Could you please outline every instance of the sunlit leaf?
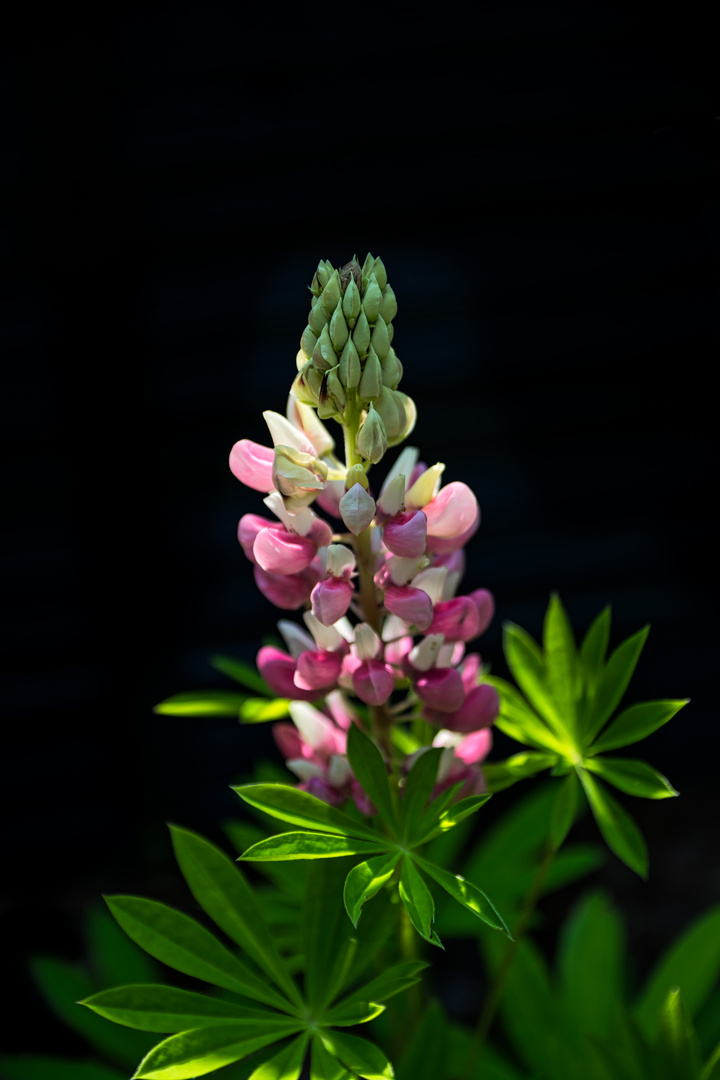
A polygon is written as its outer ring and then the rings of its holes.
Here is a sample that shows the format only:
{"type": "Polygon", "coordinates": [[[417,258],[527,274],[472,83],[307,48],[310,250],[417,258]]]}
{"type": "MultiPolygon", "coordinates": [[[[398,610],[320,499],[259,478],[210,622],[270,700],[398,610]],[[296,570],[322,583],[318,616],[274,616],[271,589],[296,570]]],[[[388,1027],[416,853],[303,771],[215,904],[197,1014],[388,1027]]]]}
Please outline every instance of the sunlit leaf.
{"type": "Polygon", "coordinates": [[[153,1048],[140,1064],[135,1076],[139,1080],[186,1080],[201,1076],[246,1057],[253,1052],[286,1036],[297,1033],[303,1027],[299,1022],[290,1020],[258,1024],[256,1020],[191,1030],[170,1037],[153,1048]]]}
{"type": "Polygon", "coordinates": [[[400,812],[403,825],[403,834],[406,839],[411,831],[413,824],[419,821],[435,785],[440,761],[443,751],[440,747],[426,749],[414,762],[405,782],[400,803],[400,812]]]}
{"type": "Polygon", "coordinates": [[[363,984],[345,998],[341,1004],[350,1004],[356,1002],[373,1001],[384,1002],[418,982],[420,974],[430,965],[423,961],[407,961],[395,964],[368,982],[363,984]]]}
{"type": "Polygon", "coordinates": [[[357,724],[351,723],[347,736],[347,756],[354,775],[385,821],[392,827],[395,823],[395,811],[392,804],[387,767],[379,750],[373,741],[363,733],[357,724]]]}
{"type": "Polygon", "coordinates": [[[668,992],[662,1007],[655,1051],[655,1067],[654,1076],[659,1080],[697,1080],[700,1067],[700,1057],[698,1041],[690,1016],[683,1003],[681,989],[673,988],[668,992]]]}
{"type": "Polygon", "coordinates": [[[634,671],[650,629],[649,624],[620,644],[611,655],[600,678],[591,712],[590,721],[586,726],[585,736],[588,747],[620,703],[634,671]]]}
{"type": "Polygon", "coordinates": [[[633,759],[598,757],[585,760],[586,768],[625,793],[636,796],[654,799],[668,798],[679,794],[664,776],[645,762],[633,759]]]}
{"type": "Polygon", "coordinates": [[[384,851],[386,847],[379,836],[373,843],[350,836],[336,836],[325,833],[303,832],[286,832],[259,842],[247,850],[241,857],[243,861],[314,859],[325,859],[360,854],[374,854],[384,851]]]}
{"type": "Polygon", "coordinates": [[[683,707],[690,702],[688,698],[683,700],[658,700],[635,704],[624,710],[618,716],[595,742],[587,753],[593,754],[602,753],[640,741],[664,725],[683,707]]]}
{"type": "Polygon", "coordinates": [[[553,766],[557,761],[557,755],[540,753],[533,751],[525,751],[514,755],[504,761],[483,763],[483,771],[488,787],[492,793],[503,790],[521,780],[525,779],[553,766]]]}
{"type": "Polygon", "coordinates": [[[285,784],[264,783],[244,785],[232,788],[245,802],[280,820],[296,825],[312,828],[324,832],[354,837],[377,842],[378,834],[368,827],[312,795],[285,784]]]}
{"type": "Polygon", "coordinates": [[[545,663],[540,649],[527,632],[509,621],[503,624],[503,649],[506,661],[514,679],[533,707],[546,721],[557,734],[562,734],[564,728],[562,716],[548,688],[545,663]]]}
{"type": "Polygon", "coordinates": [[[622,861],[643,878],[647,875],[648,858],[646,844],[638,827],[632,818],[615,800],[585,769],[580,769],[579,775],[592,811],[599,828],[608,846],[622,861]]]}
{"type": "Polygon", "coordinates": [[[373,897],[392,876],[400,856],[399,852],[388,855],[384,854],[360,863],[353,868],[347,876],[344,887],[343,896],[345,907],[348,915],[354,926],[357,926],[362,910],[362,906],[365,902],[373,897]]]}
{"type": "Polygon", "coordinates": [[[299,1080],[309,1039],[307,1035],[303,1033],[280,1051],[253,1071],[247,1080],[299,1080]]]}
{"type": "Polygon", "coordinates": [[[274,697],[273,692],[254,667],[240,660],[222,655],[215,655],[210,660],[211,666],[245,687],[265,696],[274,697]]]}
{"type": "Polygon", "coordinates": [[[419,846],[439,836],[453,828],[487,803],[491,797],[491,793],[485,793],[480,795],[470,796],[461,800],[440,814],[435,825],[430,832],[416,839],[413,838],[413,843],[419,846]]]}
{"type": "Polygon", "coordinates": [[[495,722],[495,726],[514,740],[541,750],[550,750],[561,752],[564,746],[555,734],[525,700],[516,688],[497,676],[488,675],[483,677],[483,681],[494,687],[498,692],[500,699],[500,713],[495,722]]]}
{"type": "Polygon", "coordinates": [[[412,923],[416,930],[425,940],[442,948],[441,942],[433,928],[435,911],[433,898],[422,877],[417,870],[411,858],[404,855],[399,884],[400,897],[412,923]]]}
{"type": "Polygon", "coordinates": [[[543,633],[543,644],[547,686],[566,726],[574,731],[576,716],[576,704],[579,694],[579,682],[575,642],[569,619],[557,593],[553,593],[545,615],[543,633]]]}
{"type": "Polygon", "coordinates": [[[359,1000],[335,1006],[325,1013],[324,1020],[328,1024],[341,1027],[354,1025],[367,1022],[374,1019],[384,1011],[385,1005],[375,1002],[364,1002],[359,1000]]]}
{"type": "Polygon", "coordinates": [[[98,1014],[118,1024],[150,1032],[171,1033],[218,1024],[233,1023],[246,1019],[257,1019],[259,1023],[269,1020],[275,1021],[282,1018],[268,1010],[250,1009],[240,1003],[234,1004],[216,998],[163,985],[139,984],[119,987],[95,994],[79,1002],[98,1014]]]}
{"type": "Polygon", "coordinates": [[[239,708],[239,717],[242,722],[247,724],[260,723],[282,719],[289,714],[289,699],[277,698],[270,700],[263,698],[247,698],[239,708]]]}
{"type": "Polygon", "coordinates": [[[579,657],[585,679],[593,688],[596,683],[603,669],[609,639],[611,622],[611,609],[608,605],[595,619],[588,630],[580,648],[579,657]]]}
{"type": "Polygon", "coordinates": [[[351,1074],[337,1058],[325,1048],[324,1044],[319,1034],[315,1033],[312,1041],[311,1064],[310,1076],[312,1080],[354,1080],[355,1074],[351,1074]]]}
{"type": "Polygon", "coordinates": [[[325,1047],[347,1067],[366,1080],[393,1080],[394,1072],[386,1056],[376,1045],[361,1037],[334,1031],[324,1031],[319,1034],[325,1047]]]}
{"type": "Polygon", "coordinates": [[[415,860],[422,869],[459,903],[479,919],[510,937],[509,931],[504,921],[490,900],[483,892],[470,882],[466,881],[461,875],[455,875],[416,855],[415,860]]]}

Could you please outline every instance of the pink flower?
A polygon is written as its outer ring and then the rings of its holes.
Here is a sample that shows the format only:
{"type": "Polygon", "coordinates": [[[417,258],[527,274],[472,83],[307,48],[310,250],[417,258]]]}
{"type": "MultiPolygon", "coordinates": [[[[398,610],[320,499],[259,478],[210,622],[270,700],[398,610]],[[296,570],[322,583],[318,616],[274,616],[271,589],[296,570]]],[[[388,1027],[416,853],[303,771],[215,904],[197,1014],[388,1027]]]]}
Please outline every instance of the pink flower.
{"type": "Polygon", "coordinates": [[[321,571],[313,563],[304,570],[296,574],[286,574],[282,575],[270,573],[255,565],[254,570],[254,576],[256,584],[261,593],[274,605],[284,610],[296,610],[303,606],[309,601],[312,590],[320,577],[321,571]]]}
{"type": "Polygon", "coordinates": [[[441,554],[448,554],[464,546],[479,527],[480,519],[480,512],[476,497],[472,491],[465,483],[455,481],[445,486],[423,508],[427,518],[427,550],[441,554]]]}
{"type": "Polygon", "coordinates": [[[462,705],[454,712],[443,712],[439,721],[430,720],[441,723],[443,727],[451,731],[463,733],[476,732],[491,726],[499,713],[500,709],[499,698],[496,689],[485,682],[474,687],[468,692],[462,705]]]}
{"type": "Polygon", "coordinates": [[[387,610],[401,619],[407,624],[415,625],[420,632],[426,630],[430,625],[433,619],[433,606],[430,598],[424,590],[407,586],[400,586],[390,585],[386,590],[384,596],[384,604],[387,610]]]}
{"type": "Polygon", "coordinates": [[[319,691],[300,688],[295,682],[296,663],[292,656],[272,646],[263,646],[258,653],[256,661],[259,672],[272,691],[280,697],[306,701],[316,700],[320,696],[319,691]]]}
{"type": "Polygon", "coordinates": [[[479,635],[480,617],[476,606],[469,597],[457,597],[450,600],[442,601],[435,605],[432,622],[427,632],[431,634],[442,634],[446,642],[468,641],[479,635]]]}
{"type": "Polygon", "coordinates": [[[422,510],[413,510],[408,512],[399,512],[387,521],[383,530],[383,541],[387,549],[395,555],[407,558],[417,558],[424,554],[426,546],[427,526],[427,518],[422,510]]]}
{"type": "Polygon", "coordinates": [[[229,463],[232,473],[245,485],[255,490],[268,493],[273,490],[272,468],[275,451],[247,439],[243,439],[235,443],[230,453],[229,463]]]}

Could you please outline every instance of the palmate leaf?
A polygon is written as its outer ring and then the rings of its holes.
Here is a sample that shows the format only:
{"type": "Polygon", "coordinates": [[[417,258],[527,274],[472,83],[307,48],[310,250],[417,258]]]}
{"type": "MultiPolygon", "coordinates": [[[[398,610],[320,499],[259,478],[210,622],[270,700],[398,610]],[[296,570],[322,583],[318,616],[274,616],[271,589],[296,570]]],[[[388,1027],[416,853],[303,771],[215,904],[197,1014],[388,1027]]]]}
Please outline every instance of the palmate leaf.
{"type": "Polygon", "coordinates": [[[289,714],[290,699],[284,698],[277,698],[269,700],[265,698],[247,698],[241,705],[239,709],[239,717],[242,723],[246,724],[263,723],[281,719],[289,714]]]}
{"type": "Polygon", "coordinates": [[[690,702],[688,698],[683,700],[658,700],[636,704],[624,710],[617,717],[592,745],[587,753],[594,755],[622,747],[642,740],[665,724],[683,707],[690,702]]]}
{"type": "Polygon", "coordinates": [[[140,1064],[135,1075],[136,1080],[187,1080],[204,1075],[240,1060],[257,1050],[267,1046],[286,1036],[298,1033],[305,1026],[300,1021],[288,1019],[259,1023],[256,1019],[186,1031],[168,1038],[153,1048],[140,1064]]]}
{"type": "Polygon", "coordinates": [[[700,1068],[700,1055],[698,1041],[691,1018],[682,1000],[682,991],[674,987],[668,993],[663,1004],[655,1049],[655,1066],[654,1075],[660,1080],[697,1080],[700,1068]]]}
{"type": "Polygon", "coordinates": [[[341,1001],[337,1007],[344,1007],[360,1002],[385,1002],[394,996],[418,982],[421,972],[429,966],[425,961],[406,961],[395,964],[368,982],[364,983],[341,1001]]]}
{"type": "Polygon", "coordinates": [[[363,904],[374,896],[390,880],[401,857],[399,853],[384,854],[357,864],[348,874],[344,884],[343,899],[348,916],[355,927],[357,927],[363,904]]]}
{"type": "Polygon", "coordinates": [[[643,836],[633,819],[595,779],[584,769],[580,769],[578,774],[597,824],[608,846],[622,861],[643,878],[647,876],[648,857],[647,850],[643,836]]]}
{"type": "Polygon", "coordinates": [[[303,1033],[252,1072],[247,1080],[299,1080],[309,1040],[308,1034],[303,1033]]]}
{"type": "Polygon", "coordinates": [[[557,786],[557,790],[551,806],[549,829],[550,840],[554,851],[558,851],[562,845],[576,817],[578,810],[580,787],[577,772],[571,771],[557,786]]]}
{"type": "Polygon", "coordinates": [[[378,841],[378,834],[368,827],[354,820],[348,815],[307,793],[285,784],[266,783],[245,785],[232,788],[244,801],[271,816],[288,823],[342,836],[354,837],[374,842],[378,841]]]}
{"type": "Polygon", "coordinates": [[[445,890],[450,896],[479,919],[486,923],[493,928],[500,931],[512,940],[508,927],[487,896],[479,889],[460,875],[455,875],[428,861],[418,856],[413,856],[419,866],[445,890]]]}
{"type": "Polygon", "coordinates": [[[598,757],[585,760],[586,768],[625,793],[652,799],[661,799],[675,796],[679,794],[663,775],[643,761],[628,759],[598,757]]]}
{"type": "Polygon", "coordinates": [[[498,692],[500,700],[500,714],[496,719],[495,724],[501,731],[517,741],[541,750],[547,750],[563,753],[564,744],[536,712],[514,686],[497,676],[488,675],[483,677],[483,681],[494,687],[498,692]]]}
{"type": "Polygon", "coordinates": [[[237,1022],[248,1019],[257,1019],[259,1023],[268,1020],[287,1019],[267,1010],[253,1009],[240,1003],[236,1004],[208,996],[163,985],[141,984],[118,987],[92,995],[80,1002],[98,1014],[118,1024],[144,1031],[166,1033],[174,1033],[196,1028],[237,1022]]]}
{"type": "Polygon", "coordinates": [[[303,859],[327,859],[359,854],[376,854],[387,849],[380,836],[373,842],[357,839],[351,836],[337,836],[325,833],[291,831],[268,838],[253,845],[241,857],[243,861],[281,861],[303,859]]]}
{"type": "Polygon", "coordinates": [[[479,795],[466,797],[438,815],[436,823],[430,831],[413,839],[413,845],[419,847],[441,835],[456,826],[487,803],[492,796],[490,792],[479,795]]]}
{"type": "Polygon", "coordinates": [[[559,940],[557,958],[560,989],[568,1015],[583,1034],[605,1039],[611,1035],[614,1005],[623,999],[624,932],[620,918],[604,893],[598,891],[586,894],[576,906],[562,928],[559,940]]]}
{"type": "Polygon", "coordinates": [[[433,929],[435,910],[433,897],[423,879],[414,865],[412,858],[403,855],[401,875],[399,882],[399,892],[401,900],[413,925],[422,938],[430,943],[442,948],[442,944],[437,934],[433,929]]]}
{"type": "Polygon", "coordinates": [[[429,748],[416,758],[404,784],[400,806],[403,839],[407,840],[413,832],[413,828],[421,819],[435,785],[441,757],[443,753],[443,748],[429,748]]]}
{"type": "Polygon", "coordinates": [[[352,723],[347,733],[347,756],[354,775],[385,821],[393,831],[396,825],[396,814],[391,794],[387,768],[378,748],[373,741],[364,734],[356,723],[352,723]]]}
{"type": "Polygon", "coordinates": [[[340,1062],[366,1080],[393,1080],[394,1072],[390,1063],[384,1053],[374,1044],[359,1036],[333,1031],[323,1031],[319,1035],[324,1047],[340,1062]]]}
{"type": "Polygon", "coordinates": [[[581,684],[575,642],[569,619],[557,593],[553,593],[545,615],[543,631],[543,644],[547,686],[557,707],[557,711],[565,726],[574,731],[576,726],[576,706],[581,690],[581,684]]]}
{"type": "Polygon", "coordinates": [[[595,619],[588,630],[582,643],[579,654],[579,660],[585,683],[593,692],[603,668],[608,645],[611,625],[611,609],[608,605],[595,619]]]}
{"type": "Polygon", "coordinates": [[[548,687],[546,666],[541,650],[529,635],[520,627],[508,621],[503,626],[503,649],[507,663],[516,682],[552,730],[561,736],[563,729],[563,719],[548,687]]]}
{"type": "Polygon", "coordinates": [[[589,745],[608,720],[623,697],[636,666],[650,629],[649,624],[620,644],[611,655],[598,681],[597,690],[585,728],[586,745],[589,745]]]}
{"type": "Polygon", "coordinates": [[[554,766],[558,761],[557,754],[540,753],[532,751],[523,751],[501,762],[491,762],[483,765],[483,771],[487,783],[492,793],[503,790],[521,780],[529,777],[554,766]]]}

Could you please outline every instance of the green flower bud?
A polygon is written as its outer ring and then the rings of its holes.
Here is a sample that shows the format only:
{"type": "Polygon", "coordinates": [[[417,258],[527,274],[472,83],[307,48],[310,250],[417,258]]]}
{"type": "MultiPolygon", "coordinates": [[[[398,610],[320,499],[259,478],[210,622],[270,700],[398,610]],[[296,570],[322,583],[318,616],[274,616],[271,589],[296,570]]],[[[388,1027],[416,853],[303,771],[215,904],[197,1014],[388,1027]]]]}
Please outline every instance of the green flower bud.
{"type": "Polygon", "coordinates": [[[357,450],[364,458],[374,464],[378,463],[382,458],[388,447],[388,442],[384,424],[378,413],[370,402],[366,417],[358,432],[356,443],[357,450]]]}
{"type": "Polygon", "coordinates": [[[369,322],[374,323],[380,311],[382,303],[382,292],[378,283],[374,275],[371,275],[362,302],[363,310],[369,322]]]}
{"type": "Polygon", "coordinates": [[[363,368],[363,372],[358,389],[358,395],[361,400],[366,401],[372,400],[379,397],[383,386],[382,369],[379,359],[371,346],[363,368]]]}
{"type": "Polygon", "coordinates": [[[311,404],[315,406],[318,404],[322,380],[322,376],[316,369],[312,360],[303,367],[300,373],[300,379],[305,391],[305,397],[301,398],[298,394],[298,400],[304,400],[306,404],[311,404]]]}
{"type": "Polygon", "coordinates": [[[324,308],[330,317],[337,306],[342,294],[340,278],[338,271],[334,271],[323,291],[321,298],[324,308]]]}
{"type": "Polygon", "coordinates": [[[383,386],[380,396],[374,403],[377,412],[384,423],[388,440],[395,439],[405,431],[407,421],[402,394],[387,387],[383,386]]]}
{"type": "MultiPolygon", "coordinates": [[[[303,376],[303,372],[299,372],[291,387],[290,394],[303,404],[311,406],[317,406],[318,402],[317,397],[314,398],[307,388],[303,376]]],[[[312,367],[311,361],[308,361],[307,367],[312,367]]]]}
{"type": "Polygon", "coordinates": [[[335,352],[339,354],[342,350],[349,336],[349,330],[343,314],[342,305],[342,301],[339,300],[329,324],[329,333],[335,352]]]}
{"type": "Polygon", "coordinates": [[[390,347],[386,356],[382,361],[382,367],[383,383],[385,386],[395,390],[400,380],[402,373],[402,369],[400,363],[395,354],[394,349],[390,347]]]}
{"type": "Polygon", "coordinates": [[[345,491],[350,490],[354,485],[358,483],[367,491],[369,486],[367,476],[364,467],[360,464],[356,464],[347,471],[345,481],[345,491]]]}
{"type": "Polygon", "coordinates": [[[328,316],[322,303],[316,300],[313,305],[308,317],[308,321],[310,328],[317,338],[320,335],[324,326],[328,321],[328,316]]]}
{"type": "Polygon", "coordinates": [[[361,302],[360,291],[353,277],[351,279],[343,295],[342,307],[344,315],[351,330],[353,329],[361,310],[361,302]]]}
{"type": "Polygon", "coordinates": [[[325,463],[311,455],[291,447],[279,444],[275,446],[272,470],[272,477],[275,486],[291,508],[297,508],[309,505],[313,500],[318,492],[324,488],[328,471],[325,463]]]}
{"type": "Polygon", "coordinates": [[[301,339],[301,349],[305,356],[309,359],[312,355],[317,343],[317,338],[309,324],[303,332],[301,339]]]}
{"type": "Polygon", "coordinates": [[[406,419],[404,429],[398,435],[388,439],[388,445],[393,446],[397,445],[410,435],[415,426],[417,418],[417,410],[414,401],[407,395],[399,391],[394,391],[395,395],[401,400],[405,413],[406,419]]]}
{"type": "Polygon", "coordinates": [[[326,392],[335,404],[337,412],[342,412],[345,408],[347,404],[347,396],[339,376],[338,365],[327,372],[323,380],[323,386],[326,392]]]}
{"type": "Polygon", "coordinates": [[[328,394],[324,400],[319,400],[317,407],[317,414],[319,418],[323,420],[332,419],[337,419],[338,411],[332,398],[328,394]]]}
{"type": "Polygon", "coordinates": [[[353,333],[352,337],[359,356],[363,360],[367,355],[370,344],[371,333],[367,318],[363,309],[358,318],[353,333]]]}
{"type": "Polygon", "coordinates": [[[359,356],[355,345],[353,339],[349,337],[342,352],[339,363],[339,369],[338,373],[340,380],[345,387],[351,389],[358,386],[361,378],[362,368],[359,356]]]}
{"type": "Polygon", "coordinates": [[[371,346],[381,361],[387,357],[390,346],[389,336],[386,324],[381,315],[378,315],[371,337],[371,346]]]}
{"type": "Polygon", "coordinates": [[[387,324],[389,340],[392,342],[394,335],[394,325],[386,320],[387,324]]]}
{"type": "Polygon", "coordinates": [[[387,273],[382,261],[379,257],[374,260],[372,271],[375,276],[378,284],[381,290],[384,290],[387,284],[387,273]]]}
{"type": "Polygon", "coordinates": [[[319,296],[321,291],[325,288],[329,279],[333,269],[330,263],[320,259],[311,290],[315,296],[319,296]],[[316,292],[313,286],[319,286],[316,292]]]}
{"type": "Polygon", "coordinates": [[[323,329],[312,355],[312,360],[314,365],[319,372],[323,373],[331,367],[336,366],[337,360],[330,336],[328,324],[323,329]]]}
{"type": "Polygon", "coordinates": [[[370,277],[375,260],[371,253],[368,252],[361,269],[362,278],[367,279],[370,277]]]}
{"type": "Polygon", "coordinates": [[[397,312],[397,302],[394,292],[390,286],[387,284],[383,290],[383,300],[380,313],[387,324],[391,323],[397,312]]]}

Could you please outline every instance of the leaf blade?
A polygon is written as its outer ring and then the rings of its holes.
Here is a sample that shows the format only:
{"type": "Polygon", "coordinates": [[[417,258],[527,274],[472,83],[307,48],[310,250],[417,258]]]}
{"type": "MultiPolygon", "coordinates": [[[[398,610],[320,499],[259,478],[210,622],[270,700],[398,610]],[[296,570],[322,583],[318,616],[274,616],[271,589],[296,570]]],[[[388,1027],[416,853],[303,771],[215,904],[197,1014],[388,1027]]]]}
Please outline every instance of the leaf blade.
{"type": "Polygon", "coordinates": [[[343,891],[343,899],[346,911],[353,925],[357,927],[364,903],[373,897],[391,877],[400,858],[400,853],[394,853],[389,855],[383,854],[367,860],[356,865],[348,874],[345,881],[343,891]]]}
{"type": "Polygon", "coordinates": [[[682,708],[689,703],[689,699],[681,700],[658,700],[634,704],[621,712],[600,737],[594,742],[589,751],[592,755],[623,747],[642,740],[668,722],[682,708]]]}
{"type": "Polygon", "coordinates": [[[300,859],[320,859],[341,857],[360,854],[377,854],[386,850],[386,845],[379,836],[374,843],[349,836],[335,836],[328,833],[302,832],[285,832],[258,842],[246,850],[241,857],[242,861],[284,861],[300,859]]]}
{"type": "Polygon", "coordinates": [[[648,861],[647,850],[643,836],[633,819],[595,779],[586,770],[581,768],[578,774],[597,824],[609,848],[628,866],[644,879],[647,875],[648,861]]]}
{"type": "Polygon", "coordinates": [[[309,794],[289,785],[273,783],[262,783],[237,786],[232,788],[244,801],[271,816],[288,823],[338,835],[345,835],[376,842],[378,834],[368,827],[354,820],[344,813],[309,794]]]}
{"type": "Polygon", "coordinates": [[[598,775],[624,793],[640,797],[655,799],[662,799],[679,795],[679,793],[661,773],[643,761],[632,759],[598,757],[585,760],[585,768],[598,775]]]}
{"type": "Polygon", "coordinates": [[[509,938],[511,937],[508,927],[487,896],[479,889],[460,875],[455,875],[427,860],[416,855],[414,859],[423,870],[431,877],[454,899],[478,918],[493,928],[499,930],[509,938]]]}

